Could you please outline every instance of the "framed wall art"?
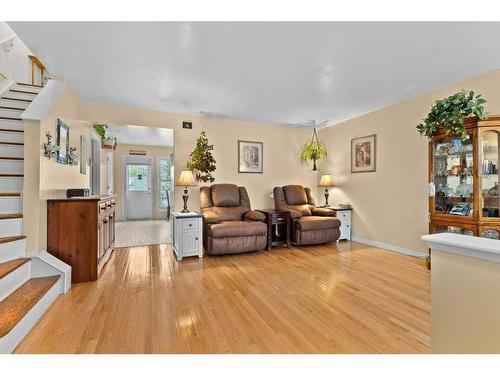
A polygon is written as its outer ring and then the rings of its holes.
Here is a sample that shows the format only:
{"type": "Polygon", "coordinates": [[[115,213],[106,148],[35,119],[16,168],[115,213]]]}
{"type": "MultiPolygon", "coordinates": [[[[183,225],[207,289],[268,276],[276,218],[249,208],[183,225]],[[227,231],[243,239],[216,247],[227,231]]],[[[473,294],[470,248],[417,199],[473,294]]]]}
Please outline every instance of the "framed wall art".
{"type": "Polygon", "coordinates": [[[374,172],[376,171],[376,134],[363,137],[355,138],[351,140],[351,173],[374,172]]]}
{"type": "Polygon", "coordinates": [[[84,175],[86,175],[87,166],[88,158],[88,148],[89,140],[81,134],[80,139],[80,173],[84,175]]]}
{"type": "Polygon", "coordinates": [[[60,119],[57,119],[57,146],[59,147],[57,157],[57,161],[62,164],[68,164],[69,146],[69,126],[60,119]]]}
{"type": "Polygon", "coordinates": [[[238,140],[238,173],[263,173],[263,142],[244,141],[238,140]]]}

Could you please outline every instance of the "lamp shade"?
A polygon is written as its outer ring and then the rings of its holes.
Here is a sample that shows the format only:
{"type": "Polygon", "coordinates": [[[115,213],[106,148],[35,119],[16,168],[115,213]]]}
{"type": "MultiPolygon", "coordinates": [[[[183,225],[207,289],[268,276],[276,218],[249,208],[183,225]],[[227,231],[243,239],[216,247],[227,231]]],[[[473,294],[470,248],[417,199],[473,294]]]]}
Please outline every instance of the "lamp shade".
{"type": "Polygon", "coordinates": [[[198,185],[196,180],[192,172],[188,170],[182,170],[180,174],[178,179],[177,180],[176,186],[196,186],[198,185]]]}
{"type": "Polygon", "coordinates": [[[334,184],[331,175],[327,174],[328,175],[322,175],[320,182],[318,186],[321,187],[334,187],[334,184]]]}

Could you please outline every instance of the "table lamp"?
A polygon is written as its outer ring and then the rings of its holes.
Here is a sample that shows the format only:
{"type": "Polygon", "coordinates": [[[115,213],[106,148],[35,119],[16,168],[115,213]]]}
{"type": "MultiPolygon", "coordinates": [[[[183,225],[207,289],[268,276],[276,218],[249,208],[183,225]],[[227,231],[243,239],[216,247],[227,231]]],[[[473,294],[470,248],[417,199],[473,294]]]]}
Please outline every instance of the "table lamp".
{"type": "Polygon", "coordinates": [[[176,186],[184,186],[184,193],[182,197],[184,202],[184,206],[182,211],[180,212],[183,213],[187,213],[191,212],[189,211],[187,206],[188,198],[188,187],[193,187],[198,185],[196,180],[192,172],[188,170],[183,170],[180,174],[176,184],[176,186]]]}
{"type": "Polygon", "coordinates": [[[327,174],[322,176],[320,180],[319,187],[324,187],[325,189],[325,206],[328,206],[328,201],[329,193],[328,188],[330,187],[334,187],[334,184],[331,175],[327,174]]]}

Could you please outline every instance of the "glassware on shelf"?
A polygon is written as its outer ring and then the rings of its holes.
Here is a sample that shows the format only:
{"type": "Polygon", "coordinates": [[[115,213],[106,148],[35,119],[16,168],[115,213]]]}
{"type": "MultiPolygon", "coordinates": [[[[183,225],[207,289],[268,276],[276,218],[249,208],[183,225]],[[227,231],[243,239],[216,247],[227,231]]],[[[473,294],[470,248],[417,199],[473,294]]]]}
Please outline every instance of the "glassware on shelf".
{"type": "Polygon", "coordinates": [[[471,140],[463,140],[457,136],[444,141],[438,141],[434,142],[434,181],[436,187],[435,212],[441,214],[447,214],[465,216],[473,216],[473,148],[471,140]]]}
{"type": "Polygon", "coordinates": [[[499,240],[500,238],[500,232],[496,230],[486,230],[481,233],[481,237],[486,238],[499,240]]]}
{"type": "Polygon", "coordinates": [[[473,231],[467,229],[454,226],[440,226],[435,228],[435,233],[449,233],[460,234],[464,235],[473,236],[473,231]]]}

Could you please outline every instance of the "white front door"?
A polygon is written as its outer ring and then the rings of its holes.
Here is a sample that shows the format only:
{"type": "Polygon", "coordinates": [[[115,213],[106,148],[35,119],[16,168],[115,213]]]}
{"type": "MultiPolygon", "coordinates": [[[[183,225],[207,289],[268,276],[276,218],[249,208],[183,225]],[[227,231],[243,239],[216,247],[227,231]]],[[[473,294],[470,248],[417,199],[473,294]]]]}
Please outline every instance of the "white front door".
{"type": "Polygon", "coordinates": [[[152,219],[153,211],[151,182],[152,178],[151,158],[145,157],[135,158],[128,156],[124,164],[125,166],[125,210],[126,214],[125,218],[128,220],[147,219],[152,219]]]}

